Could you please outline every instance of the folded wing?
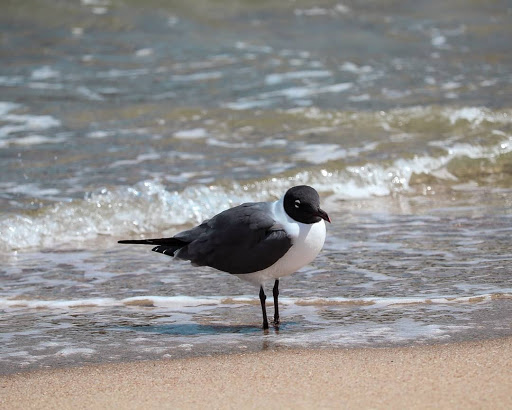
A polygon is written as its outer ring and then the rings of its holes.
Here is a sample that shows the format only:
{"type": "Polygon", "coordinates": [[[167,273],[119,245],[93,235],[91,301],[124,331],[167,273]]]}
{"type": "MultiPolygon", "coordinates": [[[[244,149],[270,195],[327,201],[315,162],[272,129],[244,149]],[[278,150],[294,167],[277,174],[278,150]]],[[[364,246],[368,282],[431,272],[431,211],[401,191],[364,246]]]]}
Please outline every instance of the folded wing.
{"type": "Polygon", "coordinates": [[[233,274],[241,274],[255,272],[266,268],[272,265],[288,251],[293,243],[282,226],[275,222],[270,211],[271,204],[265,203],[247,203],[227,210],[204,222],[195,228],[182,232],[171,238],[165,238],[130,241],[121,241],[121,243],[140,243],[158,245],[151,250],[189,261],[198,266],[209,266],[233,274]]]}

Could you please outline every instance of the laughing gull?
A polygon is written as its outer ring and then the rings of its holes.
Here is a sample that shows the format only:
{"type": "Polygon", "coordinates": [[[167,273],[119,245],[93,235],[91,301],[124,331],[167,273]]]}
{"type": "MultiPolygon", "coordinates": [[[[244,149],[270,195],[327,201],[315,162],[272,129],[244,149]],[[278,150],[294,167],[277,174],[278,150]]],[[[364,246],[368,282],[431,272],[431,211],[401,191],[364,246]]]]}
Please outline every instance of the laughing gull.
{"type": "Polygon", "coordinates": [[[157,245],[151,250],[191,262],[195,266],[208,266],[235,275],[260,287],[259,295],[263,317],[263,329],[269,329],[265,305],[266,297],[263,286],[264,282],[274,279],[273,295],[274,299],[274,327],[279,324],[278,298],[279,292],[279,278],[290,275],[313,260],[320,251],[324,243],[326,232],[325,221],[330,222],[329,216],[320,207],[320,200],[317,191],[310,186],[300,185],[289,189],[282,198],[274,202],[245,203],[222,212],[191,229],[181,232],[170,238],[118,241],[124,244],[140,244],[157,245]]]}

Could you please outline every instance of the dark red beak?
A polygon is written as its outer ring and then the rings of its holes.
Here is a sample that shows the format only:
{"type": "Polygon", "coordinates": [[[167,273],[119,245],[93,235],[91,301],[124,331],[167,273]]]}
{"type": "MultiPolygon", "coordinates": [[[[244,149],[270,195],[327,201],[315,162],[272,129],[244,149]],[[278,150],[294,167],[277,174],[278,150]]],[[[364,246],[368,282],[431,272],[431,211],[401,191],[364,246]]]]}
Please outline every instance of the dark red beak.
{"type": "Polygon", "coordinates": [[[327,213],[321,209],[319,208],[317,212],[317,215],[327,222],[331,223],[331,221],[327,213]]]}

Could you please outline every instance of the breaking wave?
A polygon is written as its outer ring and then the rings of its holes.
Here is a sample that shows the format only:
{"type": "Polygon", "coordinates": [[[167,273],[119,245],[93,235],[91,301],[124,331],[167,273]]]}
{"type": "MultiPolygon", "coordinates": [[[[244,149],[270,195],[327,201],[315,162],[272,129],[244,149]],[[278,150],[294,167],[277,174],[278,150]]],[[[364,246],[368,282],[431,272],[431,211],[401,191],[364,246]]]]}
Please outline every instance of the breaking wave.
{"type": "MultiPolygon", "coordinates": [[[[409,121],[434,121],[434,116],[439,116],[452,127],[455,133],[462,123],[464,134],[476,127],[481,135],[492,137],[485,140],[475,138],[471,143],[459,138],[445,141],[428,141],[427,146],[437,150],[436,154],[412,155],[405,154],[394,160],[369,161],[361,165],[340,165],[335,161],[313,165],[303,171],[293,174],[285,173],[275,176],[243,183],[233,182],[191,185],[181,190],[175,190],[160,179],[148,179],[131,186],[102,187],[85,195],[83,199],[59,201],[37,210],[27,210],[4,214],[0,218],[0,252],[8,252],[36,247],[62,246],[96,238],[103,235],[114,236],[173,232],[177,226],[198,223],[227,208],[249,201],[263,201],[277,199],[291,186],[301,184],[313,185],[323,196],[333,195],[343,199],[357,199],[391,195],[397,193],[425,193],[425,186],[436,184],[449,187],[471,181],[479,183],[493,176],[512,182],[511,160],[512,140],[507,128],[511,122],[508,112],[495,113],[486,109],[470,107],[468,108],[435,110],[423,108],[396,110],[385,118],[387,126],[405,115],[409,121]]],[[[300,116],[322,115],[311,109],[301,110],[300,116]]]]}

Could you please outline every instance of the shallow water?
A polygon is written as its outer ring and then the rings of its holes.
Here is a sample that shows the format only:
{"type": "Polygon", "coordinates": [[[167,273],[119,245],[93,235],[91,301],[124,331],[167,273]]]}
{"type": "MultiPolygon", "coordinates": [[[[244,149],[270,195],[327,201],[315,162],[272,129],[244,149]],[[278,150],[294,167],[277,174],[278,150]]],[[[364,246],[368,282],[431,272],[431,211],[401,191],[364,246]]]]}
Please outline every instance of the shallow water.
{"type": "Polygon", "coordinates": [[[273,8],[246,3],[200,3],[195,7],[151,2],[141,10],[135,2],[84,1],[78,4],[28,2],[7,5],[1,17],[2,31],[0,77],[0,235],[1,373],[58,365],[196,355],[289,347],[368,346],[426,343],[512,335],[511,233],[512,211],[511,9],[507,2],[422,2],[292,3],[273,8]],[[332,219],[325,248],[311,266],[281,282],[282,326],[262,333],[257,289],[229,275],[175,261],[144,247],[116,245],[117,239],[170,235],[233,205],[247,201],[276,199],[290,186],[304,182],[320,191],[323,205],[332,219]]]}

